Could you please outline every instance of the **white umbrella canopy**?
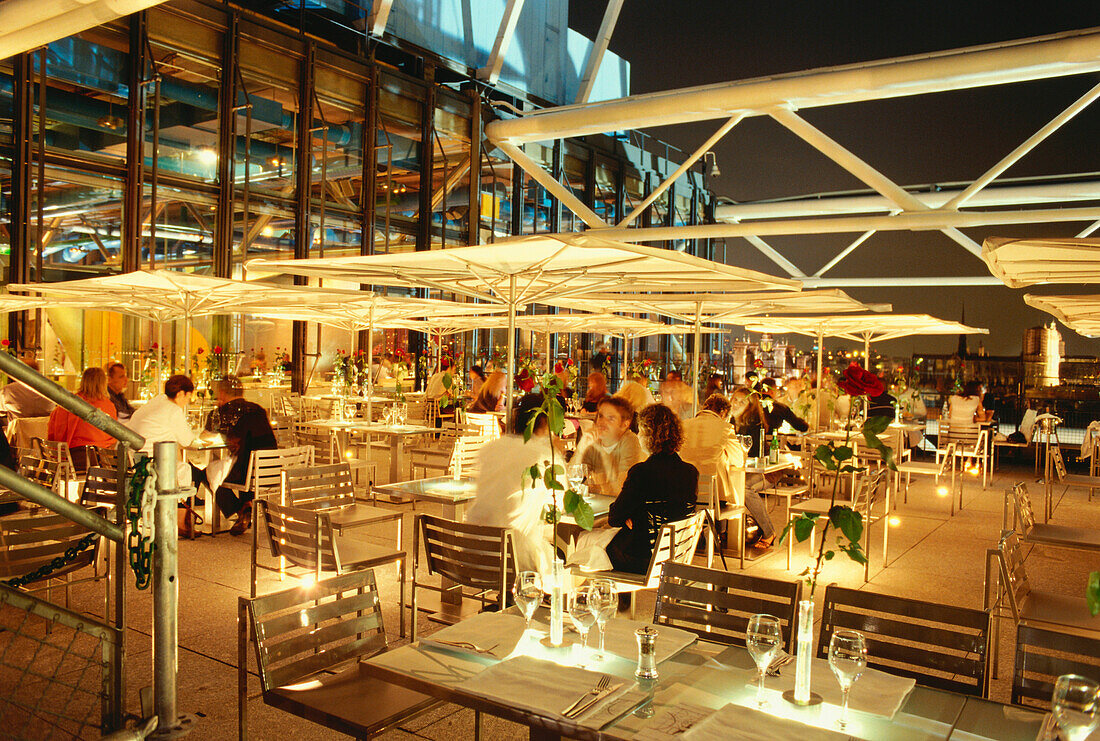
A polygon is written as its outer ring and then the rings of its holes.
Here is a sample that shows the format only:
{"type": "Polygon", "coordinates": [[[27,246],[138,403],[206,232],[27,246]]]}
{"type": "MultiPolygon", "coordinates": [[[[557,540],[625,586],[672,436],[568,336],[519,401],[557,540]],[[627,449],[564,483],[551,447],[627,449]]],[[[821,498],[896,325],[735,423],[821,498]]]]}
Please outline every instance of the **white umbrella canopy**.
{"type": "Polygon", "coordinates": [[[992,273],[1009,287],[1018,288],[1047,283],[1100,283],[1100,238],[1033,239],[989,238],[983,242],[982,256],[992,273]]]}
{"type": "Polygon", "coordinates": [[[1086,337],[1093,338],[1100,337],[1100,295],[1050,295],[1042,296],[1025,294],[1024,301],[1029,305],[1052,315],[1069,328],[1086,337]]]}
{"type": "MultiPolygon", "coordinates": [[[[286,273],[362,283],[434,289],[504,304],[511,319],[526,303],[545,303],[588,293],[629,290],[640,292],[682,290],[716,291],[799,290],[801,283],[713,262],[674,251],[635,245],[579,234],[571,237],[534,235],[503,240],[493,244],[390,255],[356,256],[332,259],[282,260],[255,259],[245,265],[251,271],[286,273]]],[[[515,368],[514,321],[509,322],[507,367],[515,368]]],[[[512,404],[512,384],[506,386],[509,412],[512,404]]]]}

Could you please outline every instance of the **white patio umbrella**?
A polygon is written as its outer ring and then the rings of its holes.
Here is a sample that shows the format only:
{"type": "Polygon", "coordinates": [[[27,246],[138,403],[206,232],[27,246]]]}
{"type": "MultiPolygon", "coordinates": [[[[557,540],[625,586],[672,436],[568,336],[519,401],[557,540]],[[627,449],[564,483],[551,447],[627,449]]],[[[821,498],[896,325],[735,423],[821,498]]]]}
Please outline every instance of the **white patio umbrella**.
{"type": "Polygon", "coordinates": [[[1052,315],[1069,328],[1086,337],[1093,338],[1100,337],[1100,295],[1054,295],[1044,296],[1025,294],[1024,299],[1026,304],[1052,315]]]}
{"type": "Polygon", "coordinates": [[[561,305],[589,309],[599,306],[613,306],[617,311],[636,313],[656,313],[690,323],[694,327],[695,347],[692,364],[692,376],[694,387],[693,408],[697,408],[698,400],[700,337],[703,323],[740,324],[743,316],[791,313],[823,313],[887,311],[891,308],[886,304],[864,304],[837,290],[816,290],[810,291],[777,293],[769,292],[731,294],[666,292],[642,294],[617,293],[585,296],[561,301],[561,305]]]}
{"type": "Polygon", "coordinates": [[[924,314],[846,314],[844,315],[745,317],[738,321],[749,331],[774,333],[793,333],[813,337],[817,340],[817,388],[821,389],[823,344],[825,337],[843,338],[864,343],[864,353],[868,366],[870,343],[916,335],[955,334],[989,334],[987,329],[970,327],[957,322],[943,320],[924,314]]]}
{"type": "Polygon", "coordinates": [[[1100,283],[1100,238],[1034,239],[989,238],[983,242],[982,255],[993,275],[1000,279],[1009,287],[1018,288],[1047,283],[1100,283]]]}
{"type": "MultiPolygon", "coordinates": [[[[388,255],[301,260],[251,260],[246,265],[249,271],[278,272],[363,283],[435,289],[501,304],[507,307],[509,320],[507,363],[510,370],[515,368],[515,316],[526,303],[544,303],[594,292],[632,290],[640,292],[696,289],[701,291],[798,290],[801,283],[717,263],[674,251],[628,244],[580,234],[574,237],[528,236],[499,241],[494,244],[388,255]]],[[[512,384],[507,385],[507,404],[510,412],[512,401],[512,384]]]]}

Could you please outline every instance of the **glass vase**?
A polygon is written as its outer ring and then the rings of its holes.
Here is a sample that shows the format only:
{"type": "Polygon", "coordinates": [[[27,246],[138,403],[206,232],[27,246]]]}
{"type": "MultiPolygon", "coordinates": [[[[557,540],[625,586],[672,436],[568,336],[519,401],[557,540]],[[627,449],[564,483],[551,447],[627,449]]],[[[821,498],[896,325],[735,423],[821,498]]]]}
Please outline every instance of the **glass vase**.
{"type": "Polygon", "coordinates": [[[816,705],[822,701],[821,696],[811,691],[811,672],[813,656],[813,638],[814,600],[800,600],[798,604],[798,614],[796,630],[796,668],[795,687],[793,691],[789,690],[783,693],[783,698],[789,702],[798,705],[816,705]]]}

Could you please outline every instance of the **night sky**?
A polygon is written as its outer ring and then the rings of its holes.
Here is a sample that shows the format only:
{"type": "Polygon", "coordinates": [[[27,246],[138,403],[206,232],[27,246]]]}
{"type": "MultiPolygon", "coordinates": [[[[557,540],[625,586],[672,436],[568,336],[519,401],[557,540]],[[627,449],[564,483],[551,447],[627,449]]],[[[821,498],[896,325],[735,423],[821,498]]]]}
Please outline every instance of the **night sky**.
{"type": "MultiPolygon", "coordinates": [[[[741,2],[737,0],[626,0],[609,48],[632,64],[632,94],[637,94],[929,52],[1100,26],[1100,2],[1028,2],[741,2]]],[[[902,186],[971,182],[1098,82],[1100,75],[1081,76],[801,111],[803,117],[902,186]]],[[[760,115],[741,122],[715,147],[722,176],[709,181],[716,194],[742,201],[848,190],[867,190],[866,186],[771,119],[760,115]]],[[[991,330],[982,341],[990,354],[1018,355],[1024,330],[1052,318],[1023,304],[1023,291],[994,286],[853,289],[845,289],[859,300],[892,303],[896,312],[922,312],[958,321],[964,309],[967,323],[991,330]]],[[[989,274],[983,262],[939,232],[877,232],[825,277],[964,275],[989,274]]],[[[1100,104],[1094,103],[997,179],[1006,179],[1100,172],[1100,104]]],[[[767,241],[808,274],[812,274],[857,234],[772,237],[767,241]]],[[[1044,225],[1016,225],[962,230],[980,244],[988,236],[1070,237],[1086,225],[1079,222],[1044,225]]],[[[717,121],[648,130],[650,134],[691,152],[722,123],[717,121]]],[[[957,337],[902,339],[875,347],[888,354],[951,352],[957,346],[957,337]]],[[[604,0],[571,0],[570,26],[591,38],[597,33],[605,6],[604,0]]],[[[729,239],[727,262],[780,275],[781,269],[742,239],[729,239]]],[[[1068,354],[1100,355],[1100,340],[1088,340],[1062,327],[1068,354]]],[[[1052,286],[1029,289],[1033,293],[1095,293],[1100,286],[1052,286]]]]}

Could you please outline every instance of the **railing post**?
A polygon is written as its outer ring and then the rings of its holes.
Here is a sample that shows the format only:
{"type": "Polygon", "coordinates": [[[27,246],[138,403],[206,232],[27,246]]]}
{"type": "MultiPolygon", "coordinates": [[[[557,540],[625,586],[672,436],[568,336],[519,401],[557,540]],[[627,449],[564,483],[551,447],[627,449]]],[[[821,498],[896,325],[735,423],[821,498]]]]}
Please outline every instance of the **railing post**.
{"type": "MultiPolygon", "coordinates": [[[[126,649],[126,613],[125,604],[126,582],[130,573],[128,558],[128,545],[125,535],[122,539],[109,545],[114,550],[113,575],[114,609],[113,624],[119,631],[112,658],[114,666],[111,681],[109,707],[109,720],[112,730],[122,729],[125,710],[124,698],[126,683],[125,665],[126,649]]],[[[115,523],[125,532],[128,523],[127,512],[129,485],[127,476],[131,447],[124,441],[120,441],[116,447],[118,486],[115,511],[115,523]]],[[[105,622],[110,621],[110,616],[105,616],[105,622]]]]}
{"type": "Polygon", "coordinates": [[[190,732],[194,722],[194,716],[180,716],[177,709],[178,629],[178,548],[177,501],[179,493],[177,482],[177,444],[173,442],[159,442],[154,445],[154,460],[157,476],[157,493],[155,501],[155,532],[153,558],[153,676],[154,710],[159,722],[154,738],[177,738],[190,732]]]}

